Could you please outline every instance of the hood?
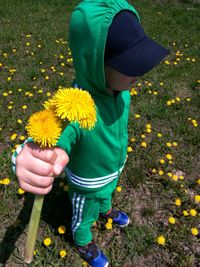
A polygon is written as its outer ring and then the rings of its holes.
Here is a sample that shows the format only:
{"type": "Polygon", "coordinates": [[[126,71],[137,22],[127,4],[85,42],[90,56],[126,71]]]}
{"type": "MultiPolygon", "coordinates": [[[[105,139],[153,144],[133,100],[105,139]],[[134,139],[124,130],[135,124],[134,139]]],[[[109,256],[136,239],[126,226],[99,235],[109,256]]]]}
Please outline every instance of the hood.
{"type": "Polygon", "coordinates": [[[108,30],[111,23],[116,14],[123,10],[128,10],[134,13],[139,19],[139,15],[132,5],[128,4],[125,0],[86,0],[81,2],[78,6],[76,6],[71,16],[69,30],[69,34],[70,48],[72,52],[73,62],[76,74],[75,81],[80,87],[88,91],[92,94],[103,96],[108,95],[106,87],[104,71],[104,54],[108,30]]]}

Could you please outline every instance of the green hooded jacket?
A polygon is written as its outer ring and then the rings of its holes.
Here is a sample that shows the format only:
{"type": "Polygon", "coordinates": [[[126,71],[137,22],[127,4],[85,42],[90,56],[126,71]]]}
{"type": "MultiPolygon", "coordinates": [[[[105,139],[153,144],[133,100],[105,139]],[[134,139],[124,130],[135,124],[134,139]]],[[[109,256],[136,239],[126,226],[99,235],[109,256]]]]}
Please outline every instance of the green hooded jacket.
{"type": "MultiPolygon", "coordinates": [[[[104,53],[108,29],[112,21],[116,14],[123,10],[128,10],[132,12],[139,18],[137,11],[124,0],[83,0],[74,10],[71,16],[69,36],[70,38],[70,46],[72,53],[76,77],[74,82],[78,87],[88,91],[91,95],[95,102],[97,110],[97,122],[94,129],[88,131],[81,129],[77,123],[70,123],[65,129],[58,141],[57,145],[65,150],[69,156],[69,162],[66,167],[66,171],[71,190],[75,190],[79,193],[88,197],[105,197],[111,194],[115,188],[120,174],[125,164],[127,151],[127,129],[130,100],[129,90],[120,92],[116,95],[109,94],[106,85],[104,71],[104,53]]],[[[15,150],[12,156],[13,171],[15,172],[16,164],[16,159],[22,149],[27,142],[33,142],[31,138],[15,150]]]]}
{"type": "Polygon", "coordinates": [[[102,196],[112,193],[117,183],[118,177],[122,170],[126,160],[127,150],[127,129],[130,99],[130,95],[129,91],[123,91],[115,95],[109,95],[106,85],[104,71],[104,53],[106,42],[108,29],[112,21],[116,14],[123,10],[128,10],[132,12],[139,18],[138,14],[132,5],[128,4],[125,0],[84,0],[74,10],[71,15],[69,35],[72,54],[76,74],[75,83],[78,87],[88,91],[94,100],[97,108],[97,122],[94,129],[87,131],[79,128],[77,123],[72,123],[67,126],[60,138],[57,145],[65,150],[68,154],[70,159],[66,169],[70,185],[75,189],[88,196],[102,196]]]}

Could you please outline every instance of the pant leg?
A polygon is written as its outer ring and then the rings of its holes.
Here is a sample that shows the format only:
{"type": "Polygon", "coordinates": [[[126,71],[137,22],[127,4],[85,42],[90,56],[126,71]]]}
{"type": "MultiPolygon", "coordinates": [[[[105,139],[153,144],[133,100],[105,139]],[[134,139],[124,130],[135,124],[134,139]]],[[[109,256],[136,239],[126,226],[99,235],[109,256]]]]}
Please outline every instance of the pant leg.
{"type": "Polygon", "coordinates": [[[70,192],[70,197],[72,205],[73,214],[72,219],[72,228],[73,238],[76,245],[82,246],[86,245],[90,242],[92,241],[92,236],[91,227],[96,220],[98,219],[99,215],[100,206],[99,201],[98,199],[88,198],[85,197],[80,195],[75,192],[71,193],[70,192]]]}
{"type": "Polygon", "coordinates": [[[111,209],[112,205],[112,195],[109,196],[105,198],[101,198],[100,201],[100,213],[105,214],[111,209]]]}

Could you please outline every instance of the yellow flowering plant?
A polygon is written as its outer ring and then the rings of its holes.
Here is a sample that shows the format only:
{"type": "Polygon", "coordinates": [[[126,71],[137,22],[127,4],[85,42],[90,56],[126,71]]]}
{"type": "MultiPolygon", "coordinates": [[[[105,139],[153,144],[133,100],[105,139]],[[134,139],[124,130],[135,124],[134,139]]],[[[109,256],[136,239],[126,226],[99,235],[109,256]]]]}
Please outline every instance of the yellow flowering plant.
{"type": "MultiPolygon", "coordinates": [[[[35,113],[31,115],[28,121],[26,128],[29,137],[42,148],[52,148],[56,146],[58,140],[62,133],[62,122],[64,121],[65,126],[71,122],[78,122],[80,127],[86,130],[90,130],[95,127],[96,119],[96,109],[94,101],[91,96],[88,92],[81,89],[75,88],[64,88],[58,90],[51,99],[47,100],[44,104],[44,109],[35,113]]],[[[32,262],[37,235],[40,217],[44,199],[44,195],[36,195],[34,201],[30,219],[28,232],[27,239],[25,247],[25,262],[30,263],[32,262]]]]}

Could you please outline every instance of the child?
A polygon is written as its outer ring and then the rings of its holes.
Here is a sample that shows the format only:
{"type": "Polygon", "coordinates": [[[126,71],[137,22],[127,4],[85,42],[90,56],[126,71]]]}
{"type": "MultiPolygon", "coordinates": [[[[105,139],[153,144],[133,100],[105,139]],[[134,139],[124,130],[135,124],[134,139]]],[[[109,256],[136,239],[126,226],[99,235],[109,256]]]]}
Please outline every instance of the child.
{"type": "Polygon", "coordinates": [[[76,74],[74,85],[90,92],[96,104],[97,110],[97,123],[94,129],[90,131],[81,130],[76,123],[68,125],[60,138],[55,149],[40,150],[36,144],[27,143],[13,154],[13,161],[20,186],[23,190],[38,194],[46,194],[51,190],[54,177],[60,174],[63,168],[67,165],[66,170],[69,186],[69,194],[73,209],[72,226],[72,231],[75,244],[81,256],[92,267],[103,267],[108,266],[108,259],[92,240],[91,225],[101,216],[106,219],[112,218],[114,223],[120,227],[128,226],[129,219],[127,214],[112,207],[111,199],[126,160],[127,142],[127,128],[130,100],[129,90],[136,79],[146,73],[160,62],[169,52],[164,48],[147,37],[139,21],[139,16],[136,10],[124,0],[102,0],[94,1],[84,0],[74,10],[71,17],[69,37],[76,74]]]}

